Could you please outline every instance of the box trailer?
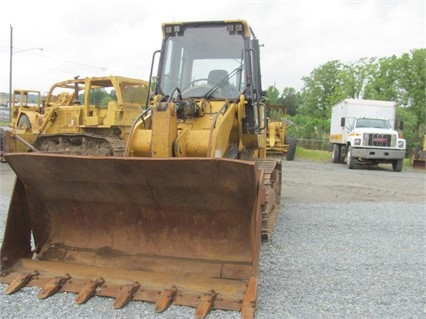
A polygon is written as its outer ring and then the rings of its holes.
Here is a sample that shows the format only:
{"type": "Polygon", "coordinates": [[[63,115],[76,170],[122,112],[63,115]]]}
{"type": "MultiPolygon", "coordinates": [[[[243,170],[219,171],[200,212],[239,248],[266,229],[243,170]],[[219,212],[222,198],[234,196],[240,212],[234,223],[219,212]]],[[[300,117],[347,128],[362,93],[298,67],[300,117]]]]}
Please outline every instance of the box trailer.
{"type": "MultiPolygon", "coordinates": [[[[346,161],[348,168],[352,169],[361,164],[377,165],[381,163],[388,163],[392,164],[393,170],[401,172],[406,151],[406,141],[400,137],[396,129],[396,110],[397,106],[395,102],[388,101],[345,99],[332,107],[332,113],[329,139],[332,151],[332,161],[335,163],[342,163],[346,161]]],[[[402,130],[402,122],[400,127],[402,130]]]]}

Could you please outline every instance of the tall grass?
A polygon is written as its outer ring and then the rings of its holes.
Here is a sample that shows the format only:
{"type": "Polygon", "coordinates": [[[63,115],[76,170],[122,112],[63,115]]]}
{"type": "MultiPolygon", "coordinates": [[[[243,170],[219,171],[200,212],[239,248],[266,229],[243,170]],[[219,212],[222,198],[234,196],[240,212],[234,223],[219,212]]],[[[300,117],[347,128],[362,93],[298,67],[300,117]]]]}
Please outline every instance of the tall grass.
{"type": "Polygon", "coordinates": [[[331,161],[331,154],[329,151],[317,150],[306,149],[298,146],[296,149],[296,152],[295,159],[300,158],[308,159],[312,160],[321,161],[331,161]]]}

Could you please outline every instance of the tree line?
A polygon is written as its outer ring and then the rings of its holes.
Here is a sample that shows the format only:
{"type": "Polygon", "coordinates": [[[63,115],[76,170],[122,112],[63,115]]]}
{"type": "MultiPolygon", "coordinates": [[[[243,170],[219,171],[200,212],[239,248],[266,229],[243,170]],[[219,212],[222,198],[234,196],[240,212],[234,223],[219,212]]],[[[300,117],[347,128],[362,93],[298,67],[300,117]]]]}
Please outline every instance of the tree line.
{"type": "MultiPolygon", "coordinates": [[[[374,58],[363,58],[353,63],[345,64],[338,60],[330,61],[314,69],[309,75],[302,78],[304,85],[300,91],[286,87],[281,92],[274,86],[269,86],[267,90],[267,104],[286,106],[287,119],[294,123],[289,129],[289,134],[301,139],[328,139],[330,125],[331,107],[346,98],[394,101],[398,104],[397,118],[404,121],[403,135],[407,141],[408,149],[421,144],[422,139],[426,131],[426,49],[415,49],[398,57],[394,55],[390,57],[374,58]]],[[[276,112],[268,115],[280,120],[283,116],[283,112],[276,112]]]]}

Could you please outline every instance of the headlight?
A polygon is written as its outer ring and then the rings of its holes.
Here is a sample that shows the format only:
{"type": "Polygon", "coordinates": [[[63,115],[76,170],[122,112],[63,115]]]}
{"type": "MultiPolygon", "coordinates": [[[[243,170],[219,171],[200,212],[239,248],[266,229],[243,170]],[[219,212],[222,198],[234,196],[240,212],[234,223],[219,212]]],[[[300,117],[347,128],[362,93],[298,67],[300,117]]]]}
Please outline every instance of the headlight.
{"type": "Polygon", "coordinates": [[[354,141],[354,144],[357,145],[361,145],[361,139],[360,138],[356,138],[354,141]]]}
{"type": "Polygon", "coordinates": [[[405,148],[405,144],[403,140],[399,140],[398,143],[398,148],[405,148]]]}

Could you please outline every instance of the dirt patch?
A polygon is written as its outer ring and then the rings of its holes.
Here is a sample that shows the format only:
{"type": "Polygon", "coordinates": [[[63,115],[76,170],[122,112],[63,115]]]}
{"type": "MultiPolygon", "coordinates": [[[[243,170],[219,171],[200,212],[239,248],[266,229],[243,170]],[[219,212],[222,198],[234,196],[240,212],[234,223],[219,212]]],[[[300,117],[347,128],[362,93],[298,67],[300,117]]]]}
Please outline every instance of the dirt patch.
{"type": "Polygon", "coordinates": [[[392,172],[392,165],[380,165],[376,167],[363,167],[356,169],[349,169],[343,164],[337,164],[330,162],[313,161],[301,159],[297,159],[294,161],[283,161],[283,177],[282,175],[283,186],[282,195],[284,200],[298,202],[331,202],[342,201],[347,202],[370,201],[426,201],[426,171],[410,168],[403,169],[403,172],[392,172]]]}

